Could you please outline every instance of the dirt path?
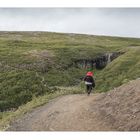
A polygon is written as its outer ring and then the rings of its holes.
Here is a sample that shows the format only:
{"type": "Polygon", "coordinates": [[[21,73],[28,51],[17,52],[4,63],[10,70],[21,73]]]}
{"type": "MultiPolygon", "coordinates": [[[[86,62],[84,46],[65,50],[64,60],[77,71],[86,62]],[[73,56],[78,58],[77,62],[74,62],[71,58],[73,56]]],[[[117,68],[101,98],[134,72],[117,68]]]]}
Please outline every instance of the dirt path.
{"type": "Polygon", "coordinates": [[[94,94],[88,97],[86,94],[76,95],[68,95],[56,98],[47,104],[41,107],[35,109],[31,112],[25,115],[21,118],[12,123],[8,130],[19,131],[23,130],[26,131],[105,131],[109,130],[114,131],[140,131],[140,78],[132,81],[112,90],[106,93],[98,94],[94,94]]]}
{"type": "Polygon", "coordinates": [[[17,131],[83,131],[108,130],[112,130],[104,122],[98,121],[98,118],[94,118],[94,113],[90,106],[98,96],[99,95],[93,95],[89,96],[85,95],[67,95],[65,96],[59,97],[53,100],[49,103],[44,106],[38,108],[22,117],[21,119],[15,121],[8,130],[17,131]]]}

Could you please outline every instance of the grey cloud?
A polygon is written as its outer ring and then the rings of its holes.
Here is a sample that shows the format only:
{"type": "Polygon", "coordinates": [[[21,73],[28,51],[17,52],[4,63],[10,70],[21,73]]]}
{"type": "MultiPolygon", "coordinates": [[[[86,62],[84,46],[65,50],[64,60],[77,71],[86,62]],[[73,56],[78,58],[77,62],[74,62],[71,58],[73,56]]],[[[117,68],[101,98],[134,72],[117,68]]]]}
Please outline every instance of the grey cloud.
{"type": "Polygon", "coordinates": [[[49,31],[75,33],[81,33],[103,35],[124,36],[136,37],[140,37],[140,33],[138,32],[140,29],[139,24],[140,26],[140,8],[0,8],[0,30],[15,31],[49,31]]]}

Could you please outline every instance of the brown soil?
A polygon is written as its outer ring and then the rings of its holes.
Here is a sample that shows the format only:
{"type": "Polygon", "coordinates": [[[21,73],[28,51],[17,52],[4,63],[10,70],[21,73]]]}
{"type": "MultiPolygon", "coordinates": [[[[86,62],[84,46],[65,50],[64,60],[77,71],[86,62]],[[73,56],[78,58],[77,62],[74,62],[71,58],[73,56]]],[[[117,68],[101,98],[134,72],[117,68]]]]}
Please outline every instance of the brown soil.
{"type": "Polygon", "coordinates": [[[103,94],[94,94],[90,96],[84,95],[68,95],[56,98],[49,103],[41,107],[37,108],[31,112],[25,115],[21,118],[11,123],[11,126],[7,129],[10,131],[139,131],[140,129],[140,79],[131,82],[113,90],[103,94]]]}

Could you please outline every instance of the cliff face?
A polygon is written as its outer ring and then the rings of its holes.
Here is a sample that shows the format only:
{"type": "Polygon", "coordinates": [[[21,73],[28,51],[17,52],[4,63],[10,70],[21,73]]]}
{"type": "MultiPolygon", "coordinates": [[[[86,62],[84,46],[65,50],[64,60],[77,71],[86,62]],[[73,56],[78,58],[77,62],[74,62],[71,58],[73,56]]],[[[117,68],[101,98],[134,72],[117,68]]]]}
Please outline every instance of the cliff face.
{"type": "Polygon", "coordinates": [[[75,61],[74,64],[76,67],[83,68],[83,69],[86,68],[84,69],[89,68],[91,68],[102,69],[109,63],[118,57],[122,54],[124,53],[120,52],[113,52],[111,53],[106,53],[99,56],[95,58],[91,59],[80,59],[75,61]]]}

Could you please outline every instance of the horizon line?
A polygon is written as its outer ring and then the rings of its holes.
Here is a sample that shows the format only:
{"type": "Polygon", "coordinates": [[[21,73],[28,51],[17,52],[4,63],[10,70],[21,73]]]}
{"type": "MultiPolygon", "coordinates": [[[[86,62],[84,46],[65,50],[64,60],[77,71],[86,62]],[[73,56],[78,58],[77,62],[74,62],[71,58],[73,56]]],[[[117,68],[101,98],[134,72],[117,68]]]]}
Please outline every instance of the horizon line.
{"type": "Polygon", "coordinates": [[[36,30],[0,30],[0,32],[38,32],[51,33],[66,34],[70,34],[81,35],[96,36],[112,37],[116,37],[120,38],[118,37],[123,38],[129,38],[140,39],[140,37],[128,36],[115,35],[111,35],[99,34],[83,33],[73,32],[65,32],[51,31],[36,30]]]}

